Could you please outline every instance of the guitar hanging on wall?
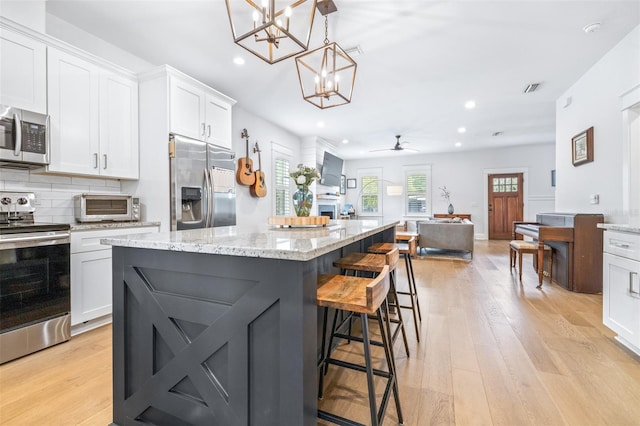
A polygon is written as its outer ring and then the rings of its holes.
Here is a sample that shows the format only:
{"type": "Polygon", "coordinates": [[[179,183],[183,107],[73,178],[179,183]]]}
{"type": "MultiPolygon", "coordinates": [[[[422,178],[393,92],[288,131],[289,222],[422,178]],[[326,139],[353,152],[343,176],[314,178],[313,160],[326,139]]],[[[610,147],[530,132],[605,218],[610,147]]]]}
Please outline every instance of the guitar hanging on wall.
{"type": "Polygon", "coordinates": [[[242,129],[241,137],[246,139],[246,156],[239,158],[237,170],[236,174],[237,182],[242,185],[250,186],[255,183],[256,176],[253,169],[253,163],[249,155],[249,136],[246,129],[242,129]]]}
{"type": "Polygon", "coordinates": [[[259,168],[254,172],[255,176],[255,182],[251,185],[250,190],[251,195],[255,197],[264,197],[267,195],[266,180],[264,172],[261,169],[261,161],[260,150],[257,141],[253,150],[253,151],[258,153],[259,164],[259,168]]]}

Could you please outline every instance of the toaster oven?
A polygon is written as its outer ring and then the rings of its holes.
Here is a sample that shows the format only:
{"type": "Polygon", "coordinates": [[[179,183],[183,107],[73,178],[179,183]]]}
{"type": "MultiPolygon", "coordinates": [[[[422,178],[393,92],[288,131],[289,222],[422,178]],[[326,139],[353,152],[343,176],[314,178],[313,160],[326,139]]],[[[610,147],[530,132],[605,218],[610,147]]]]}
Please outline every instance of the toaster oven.
{"type": "Polygon", "coordinates": [[[88,222],[132,221],[140,221],[140,207],[139,198],[124,194],[106,194],[84,193],[74,197],[74,209],[76,221],[83,223],[88,222]]]}

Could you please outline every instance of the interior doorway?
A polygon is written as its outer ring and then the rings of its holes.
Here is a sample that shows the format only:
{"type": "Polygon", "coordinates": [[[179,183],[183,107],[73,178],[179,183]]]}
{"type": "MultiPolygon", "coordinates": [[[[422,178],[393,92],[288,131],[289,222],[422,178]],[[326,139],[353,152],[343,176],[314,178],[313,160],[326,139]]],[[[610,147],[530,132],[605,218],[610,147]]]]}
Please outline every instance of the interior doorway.
{"type": "Polygon", "coordinates": [[[488,234],[489,239],[509,240],[512,236],[512,225],[513,221],[523,221],[523,186],[524,180],[523,173],[502,173],[500,174],[489,174],[487,186],[488,190],[488,234]]]}

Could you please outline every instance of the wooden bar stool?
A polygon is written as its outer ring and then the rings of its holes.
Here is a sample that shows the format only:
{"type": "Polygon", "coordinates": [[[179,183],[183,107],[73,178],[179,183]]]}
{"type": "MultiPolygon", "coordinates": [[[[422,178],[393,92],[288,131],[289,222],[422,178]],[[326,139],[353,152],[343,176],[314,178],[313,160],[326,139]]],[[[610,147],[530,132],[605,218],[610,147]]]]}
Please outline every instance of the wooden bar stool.
{"type": "MultiPolygon", "coordinates": [[[[403,424],[403,418],[399,396],[394,358],[388,324],[389,316],[386,300],[390,289],[389,266],[385,265],[374,278],[370,278],[342,275],[319,275],[317,287],[317,305],[323,308],[323,331],[321,349],[323,357],[318,366],[320,372],[326,364],[331,364],[366,373],[368,391],[371,425],[377,426],[382,423],[391,392],[393,392],[399,423],[403,424]],[[364,365],[353,363],[332,358],[330,348],[325,348],[325,342],[328,308],[346,311],[354,315],[359,314],[361,320],[362,334],[362,340],[364,351],[364,365]],[[379,327],[387,365],[387,371],[373,368],[371,354],[368,319],[372,315],[376,316],[379,327]],[[378,410],[375,388],[374,375],[387,379],[385,389],[378,410]]],[[[318,418],[342,425],[357,425],[361,424],[345,417],[318,409],[318,418]]],[[[323,380],[324,374],[319,373],[319,398],[323,397],[323,380]]]]}
{"type": "Polygon", "coordinates": [[[397,325],[392,334],[392,344],[396,341],[398,334],[402,334],[405,350],[408,357],[410,356],[409,346],[401,310],[399,307],[399,300],[396,288],[395,271],[399,258],[399,251],[397,248],[384,254],[364,253],[350,253],[334,262],[335,266],[347,272],[352,271],[356,274],[360,272],[366,272],[375,274],[380,273],[385,266],[389,266],[390,276],[390,283],[389,294],[392,303],[391,306],[396,308],[398,318],[393,318],[389,321],[397,325]]]}
{"type": "MultiPolygon", "coordinates": [[[[510,243],[510,270],[512,270],[515,266],[516,253],[518,257],[518,263],[519,279],[522,283],[522,254],[532,254],[536,255],[540,258],[539,254],[540,248],[540,243],[521,240],[512,240],[510,243]]],[[[549,264],[549,281],[552,282],[553,258],[552,248],[545,244],[543,247],[542,265],[538,264],[538,271],[539,283],[537,288],[541,288],[543,279],[544,259],[548,254],[549,264]]]]}
{"type": "Polygon", "coordinates": [[[405,262],[406,271],[408,282],[409,291],[403,291],[397,290],[397,293],[401,295],[410,295],[411,306],[398,304],[400,308],[409,309],[412,311],[414,324],[417,340],[419,343],[420,339],[418,320],[421,322],[421,315],[417,290],[411,259],[411,255],[415,250],[415,237],[411,237],[406,243],[378,243],[374,244],[368,248],[368,251],[372,253],[385,253],[389,252],[395,248],[399,248],[399,253],[403,255],[405,262]]]}

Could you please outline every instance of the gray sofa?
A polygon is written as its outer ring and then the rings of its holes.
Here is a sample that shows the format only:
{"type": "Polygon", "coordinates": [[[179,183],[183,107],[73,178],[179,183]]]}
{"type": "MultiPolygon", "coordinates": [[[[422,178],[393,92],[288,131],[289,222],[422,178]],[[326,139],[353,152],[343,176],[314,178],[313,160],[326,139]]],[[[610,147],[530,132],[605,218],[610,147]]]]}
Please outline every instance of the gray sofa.
{"type": "MultiPolygon", "coordinates": [[[[466,219],[460,221],[456,221],[447,219],[432,219],[434,220],[418,221],[415,222],[415,230],[419,235],[418,243],[419,247],[419,253],[428,248],[453,250],[468,251],[473,258],[474,240],[474,224],[470,221],[466,219]]],[[[407,230],[413,228],[412,223],[407,223],[407,230]]]]}

